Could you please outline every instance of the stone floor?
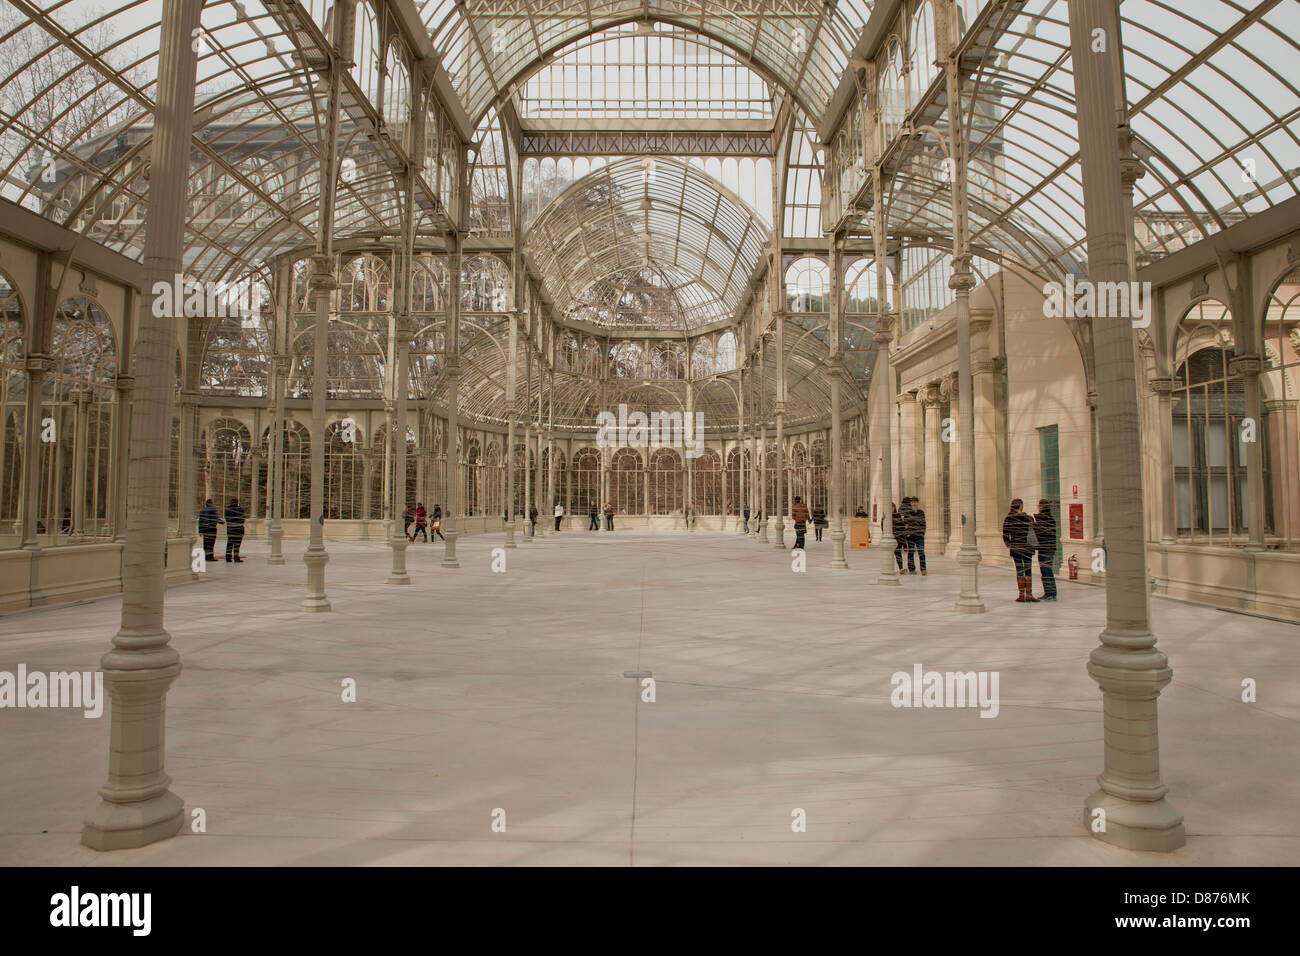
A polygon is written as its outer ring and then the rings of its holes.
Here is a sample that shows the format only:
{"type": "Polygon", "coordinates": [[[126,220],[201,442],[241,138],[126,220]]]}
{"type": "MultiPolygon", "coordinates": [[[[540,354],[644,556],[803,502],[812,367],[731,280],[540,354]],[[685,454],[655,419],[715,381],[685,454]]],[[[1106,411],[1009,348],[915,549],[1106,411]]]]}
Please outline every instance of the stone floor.
{"type": "MultiPolygon", "coordinates": [[[[1300,852],[1300,824],[1294,802],[1300,740],[1296,626],[1156,598],[1153,623],[1175,671],[1161,702],[1163,776],[1186,819],[1188,845],[1170,855],[1131,853],[1099,843],[1084,833],[1081,806],[1101,768],[1100,696],[1084,665],[1103,623],[1104,593],[1064,582],[1060,603],[1017,606],[1009,572],[986,568],[980,579],[988,614],[955,616],[956,566],[942,559],[893,590],[874,586],[878,551],[850,553],[847,573],[828,570],[830,544],[811,543],[807,573],[792,573],[790,556],[732,533],[567,532],[505,552],[506,573],[490,570],[498,535],[461,539],[459,570],[440,569],[441,545],[411,548],[412,587],[386,585],[389,552],[381,544],[329,544],[330,615],[301,614],[302,542],[286,542],[287,566],[268,568],[264,542],[250,542],[245,565],[211,564],[202,581],[167,592],[167,624],[185,667],[168,698],[167,764],[176,794],[206,815],[206,828],[140,850],[98,854],[78,845],[81,822],[104,779],[109,721],[68,710],[0,710],[0,864],[1096,864],[1291,864],[1300,852]],[[987,720],[971,709],[895,709],[890,703],[892,673],[923,669],[999,671],[1000,714],[987,720]],[[653,672],[656,701],[642,702],[640,681],[622,674],[640,668],[653,672]],[[1240,702],[1242,678],[1258,679],[1258,703],[1240,702]],[[342,702],[341,683],[356,679],[358,702],[342,702]],[[807,832],[791,832],[794,809],[806,811],[807,832]],[[505,810],[505,833],[491,828],[496,809],[505,810]]],[[[119,623],[120,598],[0,617],[0,671],[93,669],[119,623]]]]}

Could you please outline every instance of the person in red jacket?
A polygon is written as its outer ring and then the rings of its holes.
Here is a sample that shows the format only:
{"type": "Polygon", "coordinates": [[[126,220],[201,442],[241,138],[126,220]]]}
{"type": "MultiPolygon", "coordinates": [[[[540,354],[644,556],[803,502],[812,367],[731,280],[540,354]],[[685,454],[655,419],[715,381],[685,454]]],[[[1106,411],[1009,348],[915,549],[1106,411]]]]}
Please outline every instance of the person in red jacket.
{"type": "Polygon", "coordinates": [[[425,508],[422,503],[417,503],[415,515],[415,529],[409,539],[414,542],[416,535],[422,536],[425,542],[428,543],[427,524],[427,513],[425,508]]]}
{"type": "Polygon", "coordinates": [[[794,522],[796,537],[794,549],[804,549],[805,545],[806,524],[809,519],[809,510],[800,497],[796,496],[791,508],[791,516],[794,522]]]}

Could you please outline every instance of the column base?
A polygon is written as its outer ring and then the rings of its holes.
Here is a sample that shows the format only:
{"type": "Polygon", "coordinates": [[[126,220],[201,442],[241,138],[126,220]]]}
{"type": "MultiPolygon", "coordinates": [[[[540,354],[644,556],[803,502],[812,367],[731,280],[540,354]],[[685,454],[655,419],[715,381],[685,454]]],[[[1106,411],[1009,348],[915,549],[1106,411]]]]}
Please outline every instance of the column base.
{"type": "Polygon", "coordinates": [[[1125,799],[1099,789],[1086,799],[1083,822],[1089,833],[1099,841],[1130,850],[1154,852],[1170,852],[1183,846],[1187,843],[1182,814],[1164,798],[1154,801],[1137,801],[1125,799]],[[1099,809],[1105,812],[1105,831],[1099,832],[1094,829],[1097,825],[1094,812],[1099,809]]]}
{"type": "Polygon", "coordinates": [[[104,801],[86,818],[81,836],[81,844],[99,851],[138,848],[175,836],[180,830],[184,821],[184,801],[169,790],[147,800],[136,803],[118,804],[104,801]]]}
{"type": "Polygon", "coordinates": [[[507,549],[517,549],[516,536],[516,531],[513,523],[509,523],[506,528],[506,538],[504,546],[507,549]]]}
{"type": "Polygon", "coordinates": [[[892,573],[881,572],[878,576],[875,584],[886,586],[901,586],[901,582],[896,571],[892,573]]]}
{"type": "Polygon", "coordinates": [[[332,607],[326,596],[324,579],[325,567],[329,558],[323,546],[315,550],[310,544],[303,558],[308,570],[308,579],[307,592],[300,605],[300,610],[309,613],[323,613],[332,611],[332,607]]]}
{"type": "Polygon", "coordinates": [[[459,568],[460,566],[457,560],[455,550],[455,544],[458,533],[448,530],[444,532],[445,536],[445,542],[444,555],[441,563],[441,567],[451,569],[459,568]]]}
{"type": "Polygon", "coordinates": [[[283,528],[277,524],[271,526],[268,532],[268,537],[270,544],[270,553],[267,560],[268,565],[275,566],[284,566],[285,560],[282,551],[283,528]]]}
{"type": "Polygon", "coordinates": [[[833,554],[830,567],[836,570],[847,570],[848,566],[846,561],[844,544],[846,535],[844,531],[840,530],[830,532],[833,548],[833,554]]]}

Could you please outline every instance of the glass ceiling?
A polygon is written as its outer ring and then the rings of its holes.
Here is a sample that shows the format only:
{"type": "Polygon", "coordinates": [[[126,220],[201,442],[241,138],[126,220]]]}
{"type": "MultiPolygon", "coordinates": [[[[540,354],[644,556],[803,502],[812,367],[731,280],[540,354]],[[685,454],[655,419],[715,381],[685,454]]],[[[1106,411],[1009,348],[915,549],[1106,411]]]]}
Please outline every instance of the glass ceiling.
{"type": "MultiPolygon", "coordinates": [[[[1252,3],[1207,0],[1178,4],[1155,0],[1125,0],[1121,7],[1125,85],[1135,152],[1145,172],[1134,188],[1135,217],[1149,228],[1138,229],[1139,264],[1152,261],[1300,194],[1300,93],[1297,69],[1300,5],[1292,0],[1262,0],[1252,3]]],[[[1085,226],[1066,0],[1028,0],[1013,17],[1000,12],[1002,30],[963,86],[963,107],[971,134],[970,240],[1047,276],[1086,271],[1085,226]]],[[[951,236],[951,188],[938,147],[932,135],[897,141],[885,160],[892,175],[886,200],[891,227],[938,237],[951,236]]],[[[922,99],[914,121],[948,133],[947,98],[940,78],[936,96],[922,99]]]]}
{"type": "Polygon", "coordinates": [[[751,60],[756,68],[794,94],[811,116],[824,114],[872,7],[867,0],[626,0],[424,0],[420,12],[445,63],[466,112],[475,121],[499,95],[512,93],[521,76],[556,50],[591,32],[628,21],[645,19],[675,24],[720,41],[751,60]]]}
{"type": "Polygon", "coordinates": [[[623,276],[643,276],[648,288],[670,288],[679,307],[680,329],[695,330],[733,317],[763,256],[769,236],[767,228],[746,205],[697,168],[675,160],[626,158],[605,166],[571,186],[540,215],[524,241],[525,254],[559,313],[572,310],[572,317],[606,327],[665,329],[670,311],[656,306],[639,318],[637,310],[621,307],[623,276]],[[603,281],[602,292],[584,295],[591,286],[603,281]]]}

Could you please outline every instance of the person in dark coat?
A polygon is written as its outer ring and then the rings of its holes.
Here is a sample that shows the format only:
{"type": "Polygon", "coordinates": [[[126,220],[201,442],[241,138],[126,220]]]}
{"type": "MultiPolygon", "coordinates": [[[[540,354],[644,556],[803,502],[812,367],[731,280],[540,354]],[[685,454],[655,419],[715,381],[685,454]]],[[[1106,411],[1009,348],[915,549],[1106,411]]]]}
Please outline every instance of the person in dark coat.
{"type": "Polygon", "coordinates": [[[539,512],[535,505],[531,505],[529,510],[530,530],[530,535],[535,536],[536,532],[536,523],[539,512]]]}
{"type": "Polygon", "coordinates": [[[743,519],[744,533],[749,533],[749,523],[751,515],[751,509],[747,504],[742,510],[743,519]]]}
{"type": "Polygon", "coordinates": [[[911,552],[912,517],[911,512],[911,496],[904,496],[901,501],[901,506],[893,515],[893,531],[896,543],[895,554],[898,567],[900,573],[915,573],[911,552]],[[909,567],[904,569],[902,554],[907,553],[909,567]]]}
{"type": "Polygon", "coordinates": [[[908,529],[907,548],[908,572],[915,573],[913,556],[916,555],[921,575],[925,576],[927,572],[924,542],[926,530],[926,516],[924,510],[919,507],[919,500],[914,495],[910,499],[910,508],[907,520],[908,529]]]}
{"type": "Polygon", "coordinates": [[[227,528],[225,561],[228,562],[243,563],[239,553],[244,533],[245,512],[236,500],[232,498],[225,510],[224,522],[227,528]]]}
{"type": "MultiPolygon", "coordinates": [[[[902,552],[906,542],[905,519],[895,503],[891,502],[890,532],[893,536],[895,541],[894,554],[899,573],[903,573],[904,569],[902,557],[902,552]]],[[[884,539],[886,521],[882,514],[881,522],[882,542],[884,539]]]]}
{"type": "Polygon", "coordinates": [[[603,508],[606,524],[605,531],[614,531],[614,520],[615,510],[612,503],[607,503],[604,509],[603,508]]]}
{"type": "Polygon", "coordinates": [[[600,531],[599,509],[595,501],[591,500],[589,506],[589,531],[600,531]]]}
{"type": "Polygon", "coordinates": [[[814,527],[816,541],[820,542],[823,541],[823,533],[828,524],[825,509],[818,507],[812,512],[812,519],[814,527]]]}
{"type": "Polygon", "coordinates": [[[1039,600],[1032,595],[1032,558],[1037,546],[1029,541],[1034,529],[1034,519],[1023,511],[1023,501],[1017,497],[1011,501],[1009,511],[1004,519],[1002,533],[1004,543],[1008,548],[1014,564],[1019,592],[1017,603],[1031,602],[1036,604],[1039,600]]]}
{"type": "Polygon", "coordinates": [[[1057,601],[1057,592],[1053,569],[1057,542],[1056,522],[1051,510],[1051,502],[1047,499],[1039,499],[1038,512],[1034,517],[1035,532],[1038,543],[1037,551],[1041,578],[1044,588],[1043,601],[1057,601]]]}
{"type": "Polygon", "coordinates": [[[441,521],[443,514],[440,504],[435,504],[432,511],[429,516],[429,541],[432,541],[435,536],[445,542],[445,537],[441,531],[441,521]]]}
{"type": "Polygon", "coordinates": [[[218,524],[224,523],[211,499],[206,499],[205,504],[198,516],[198,529],[203,541],[205,560],[210,561],[215,561],[214,550],[218,524]]]}
{"type": "Polygon", "coordinates": [[[410,528],[414,521],[414,515],[408,502],[404,507],[403,516],[404,533],[409,541],[413,541],[410,528]]]}

